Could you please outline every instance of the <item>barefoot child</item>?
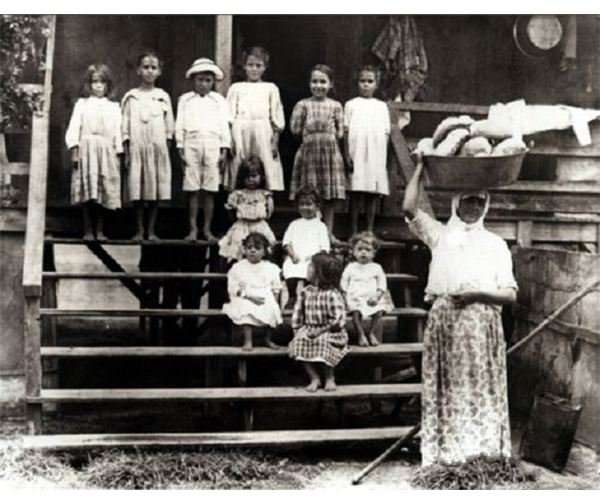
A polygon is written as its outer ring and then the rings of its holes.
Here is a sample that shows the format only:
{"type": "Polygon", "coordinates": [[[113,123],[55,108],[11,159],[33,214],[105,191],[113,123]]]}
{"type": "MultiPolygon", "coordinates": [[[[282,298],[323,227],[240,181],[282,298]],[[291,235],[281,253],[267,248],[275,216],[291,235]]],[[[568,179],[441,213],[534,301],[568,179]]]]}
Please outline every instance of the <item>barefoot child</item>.
{"type": "Polygon", "coordinates": [[[242,161],[252,156],[258,156],[264,165],[266,189],[273,191],[282,191],[284,187],[283,171],[278,149],[279,137],[285,126],[283,108],[278,87],[274,83],[263,81],[263,76],[268,67],[270,56],[264,48],[256,46],[246,51],[243,56],[246,81],[231,84],[227,96],[232,122],[232,131],[234,158],[225,170],[223,183],[228,190],[234,189],[238,169],[242,161]]]}
{"type": "Polygon", "coordinates": [[[382,317],[384,313],[393,310],[394,306],[387,288],[386,277],[382,268],[379,264],[373,261],[378,247],[378,242],[372,232],[361,232],[352,237],[351,242],[355,262],[351,262],[344,270],[341,280],[341,287],[346,297],[347,306],[353,318],[353,323],[358,334],[358,346],[378,346],[382,331],[382,317]],[[371,326],[367,336],[362,325],[362,318],[372,316],[371,326]]]}
{"type": "Polygon", "coordinates": [[[373,96],[379,81],[379,72],[374,66],[362,66],[358,74],[358,82],[359,96],[347,102],[344,109],[345,149],[346,160],[350,174],[348,184],[351,194],[351,209],[352,231],[355,235],[358,231],[358,220],[361,197],[365,200],[367,219],[367,230],[372,232],[374,228],[375,211],[378,198],[389,194],[389,188],[387,168],[387,150],[390,132],[390,118],[387,104],[373,96]]]}
{"type": "Polygon", "coordinates": [[[122,153],[121,124],[121,115],[119,104],[106,98],[112,93],[113,83],[109,68],[103,64],[95,64],[88,67],[85,75],[83,93],[82,97],[76,102],[66,134],[65,140],[70,152],[72,168],[71,185],[71,203],[82,205],[83,211],[84,239],[89,240],[94,239],[94,231],[92,225],[92,209],[97,213],[96,238],[104,241],[103,222],[103,209],[116,209],[121,207],[120,165],[118,154],[122,153]]]}
{"type": "Polygon", "coordinates": [[[329,252],[330,248],[329,234],[327,228],[318,216],[320,205],[320,198],[318,192],[312,187],[307,185],[299,189],[296,196],[298,210],[301,217],[291,222],[284,234],[282,244],[286,257],[283,264],[283,275],[287,286],[289,298],[285,308],[293,308],[296,301],[297,294],[302,288],[307,277],[307,270],[311,257],[315,254],[322,251],[329,252]]]}
{"type": "Polygon", "coordinates": [[[259,233],[251,233],[243,240],[243,250],[245,258],[234,264],[227,274],[227,283],[230,302],[223,306],[223,311],[236,325],[240,326],[244,337],[243,350],[248,351],[252,349],[252,338],[253,330],[258,327],[267,327],[266,343],[268,347],[279,348],[271,341],[271,330],[282,322],[281,311],[277,302],[281,289],[280,271],[279,267],[264,259],[268,254],[270,245],[265,236],[259,233]]]}
{"type": "Polygon", "coordinates": [[[158,55],[151,50],[141,54],[138,59],[137,73],[140,79],[140,85],[126,93],[122,102],[123,115],[122,130],[126,163],[128,170],[128,199],[135,203],[136,215],[136,232],[133,239],[140,240],[144,238],[144,209],[146,203],[149,207],[148,239],[157,239],[155,228],[159,200],[171,200],[171,168],[169,151],[174,129],[174,120],[170,96],[163,90],[154,86],[162,70],[162,63],[158,55]]]}
{"type": "Polygon", "coordinates": [[[275,241],[275,237],[267,221],[273,212],[274,207],[272,193],[265,189],[265,177],[263,165],[258,157],[252,157],[243,161],[238,171],[236,189],[229,196],[225,208],[235,213],[236,220],[226,234],[219,242],[219,255],[229,260],[239,260],[243,257],[242,243],[249,234],[255,232],[263,234],[271,246],[275,241]]]}
{"type": "Polygon", "coordinates": [[[310,185],[317,189],[322,199],[324,210],[324,221],[328,228],[332,242],[336,241],[333,232],[335,201],[345,199],[346,182],[343,159],[337,141],[343,137],[343,110],[341,104],[327,96],[333,85],[333,71],[327,65],[316,65],[311,69],[309,85],[312,96],[298,102],[294,108],[290,123],[291,132],[301,137],[302,143],[295,157],[290,188],[290,199],[294,200],[300,187],[310,185]]]}
{"type": "Polygon", "coordinates": [[[335,257],[326,253],[318,253],[313,256],[308,267],[308,284],[300,293],[293,312],[292,327],[295,335],[289,345],[289,354],[291,358],[301,361],[310,379],[307,390],[313,392],[323,385],[326,391],[336,390],[334,368],[348,352],[348,337],[344,328],[346,312],[344,300],[339,288],[342,265],[335,257]],[[318,370],[322,369],[323,384],[318,370]]]}
{"type": "Polygon", "coordinates": [[[193,91],[184,94],[179,98],[175,128],[175,136],[179,155],[184,166],[183,191],[189,192],[189,231],[186,239],[194,241],[197,237],[197,222],[199,195],[203,197],[204,216],[203,235],[210,242],[216,242],[217,238],[212,234],[211,227],[214,210],[214,195],[219,191],[220,175],[225,163],[227,152],[231,145],[229,125],[229,115],[225,99],[214,90],[215,81],[224,78],[221,70],[211,59],[201,58],[195,61],[186,73],[186,78],[192,80],[193,91]]]}

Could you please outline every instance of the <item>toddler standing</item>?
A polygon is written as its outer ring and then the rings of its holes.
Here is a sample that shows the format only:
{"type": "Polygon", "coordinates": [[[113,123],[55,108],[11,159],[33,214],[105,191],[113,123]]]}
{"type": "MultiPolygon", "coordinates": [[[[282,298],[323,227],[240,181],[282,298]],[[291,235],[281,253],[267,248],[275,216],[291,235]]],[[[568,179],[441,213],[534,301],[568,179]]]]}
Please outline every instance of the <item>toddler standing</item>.
{"type": "Polygon", "coordinates": [[[66,144],[70,151],[72,168],[71,183],[71,203],[83,205],[84,240],[94,239],[94,231],[92,225],[92,209],[97,212],[96,238],[104,241],[103,222],[103,208],[116,209],[121,206],[120,165],[118,154],[122,153],[121,124],[121,115],[119,104],[106,98],[112,93],[113,83],[109,68],[103,64],[95,64],[88,67],[84,79],[83,97],[76,102],[65,137],[66,144]]]}
{"type": "Polygon", "coordinates": [[[355,235],[358,231],[358,222],[360,199],[364,198],[366,204],[367,224],[367,231],[373,231],[377,199],[380,196],[389,194],[389,189],[387,167],[387,150],[390,132],[390,118],[387,104],[373,96],[379,82],[379,72],[374,66],[362,66],[358,74],[358,82],[359,96],[347,102],[344,109],[345,149],[346,160],[350,173],[348,187],[351,192],[351,206],[352,230],[355,235]]]}
{"type": "Polygon", "coordinates": [[[174,129],[174,119],[170,96],[163,90],[154,86],[162,71],[162,63],[157,53],[149,50],[141,54],[138,59],[137,73],[140,79],[140,85],[126,93],[122,102],[123,115],[122,130],[127,171],[129,200],[134,202],[136,209],[136,223],[137,229],[133,239],[140,240],[144,238],[144,203],[149,204],[148,239],[157,239],[155,228],[159,200],[171,200],[171,167],[169,155],[169,149],[174,129]]]}
{"type": "Polygon", "coordinates": [[[318,192],[312,187],[307,185],[300,188],[296,195],[297,206],[301,217],[291,222],[284,234],[282,244],[286,257],[283,264],[283,274],[287,286],[289,298],[285,308],[293,308],[296,301],[297,292],[301,290],[307,277],[307,270],[311,257],[318,252],[330,250],[330,243],[328,229],[319,217],[320,199],[318,192]]]}
{"type": "Polygon", "coordinates": [[[310,379],[307,390],[314,393],[322,384],[325,390],[331,391],[336,389],[334,369],[348,352],[348,337],[344,328],[346,312],[344,300],[339,288],[342,265],[334,256],[324,253],[318,253],[313,256],[309,265],[307,275],[309,283],[300,293],[293,312],[292,325],[294,336],[289,345],[289,353],[290,357],[301,362],[310,379]],[[322,369],[323,383],[319,374],[319,369],[322,369]]]}
{"type": "Polygon", "coordinates": [[[280,191],[284,190],[283,171],[278,149],[279,137],[285,126],[284,114],[278,87],[273,83],[263,81],[262,77],[269,64],[270,54],[262,47],[251,47],[243,56],[246,81],[231,84],[227,96],[232,122],[232,132],[234,157],[226,170],[223,182],[226,188],[230,190],[234,189],[238,169],[242,161],[253,156],[258,156],[264,165],[266,189],[273,191],[280,191]]]}
{"type": "Polygon", "coordinates": [[[346,182],[343,159],[337,141],[343,137],[343,108],[338,101],[328,98],[328,93],[333,87],[333,71],[327,65],[316,65],[311,70],[309,83],[312,96],[297,103],[293,111],[290,123],[291,132],[302,137],[302,143],[295,157],[290,188],[290,198],[294,199],[301,186],[310,185],[318,190],[324,205],[324,221],[328,228],[332,241],[336,241],[333,232],[335,200],[345,199],[346,182]]]}
{"type": "Polygon", "coordinates": [[[341,282],[341,287],[346,297],[347,306],[353,318],[353,323],[358,334],[358,342],[360,346],[378,345],[382,332],[382,317],[384,313],[393,310],[394,306],[387,288],[387,282],[385,274],[381,266],[374,259],[378,246],[378,241],[371,232],[361,232],[352,237],[351,244],[355,261],[348,264],[342,275],[341,282]],[[362,318],[372,316],[372,321],[367,338],[362,323],[362,318]]]}
{"type": "Polygon", "coordinates": [[[186,73],[186,79],[191,79],[194,90],[179,97],[175,127],[175,137],[178,151],[184,168],[183,191],[189,192],[189,231],[186,239],[194,241],[197,237],[197,219],[200,193],[203,195],[204,218],[203,235],[210,242],[216,242],[217,238],[212,234],[211,227],[214,210],[214,195],[219,191],[220,175],[225,163],[227,152],[231,145],[229,125],[229,115],[225,99],[214,90],[215,81],[224,78],[221,70],[211,59],[201,58],[195,61],[186,73]]]}

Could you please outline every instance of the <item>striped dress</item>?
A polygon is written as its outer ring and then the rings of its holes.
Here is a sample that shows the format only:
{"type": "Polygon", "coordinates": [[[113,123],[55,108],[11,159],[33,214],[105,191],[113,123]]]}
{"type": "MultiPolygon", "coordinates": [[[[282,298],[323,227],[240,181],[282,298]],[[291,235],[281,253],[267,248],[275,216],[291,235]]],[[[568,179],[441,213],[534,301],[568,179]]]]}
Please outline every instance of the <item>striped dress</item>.
{"type": "Polygon", "coordinates": [[[348,352],[348,336],[344,327],[346,315],[346,310],[344,300],[340,291],[336,289],[322,289],[312,285],[307,285],[300,293],[293,312],[292,321],[292,326],[294,337],[289,345],[289,356],[295,360],[311,362],[321,362],[331,367],[335,367],[348,352]],[[308,331],[323,327],[328,329],[314,339],[308,336],[308,331]]]}
{"type": "Polygon", "coordinates": [[[319,100],[312,97],[300,101],[295,105],[291,118],[290,125],[291,133],[302,136],[302,143],[296,154],[294,162],[290,190],[290,199],[294,199],[298,190],[303,186],[308,184],[316,188],[324,200],[345,199],[346,183],[343,159],[337,141],[343,137],[343,109],[340,103],[334,100],[327,98],[319,100]]]}

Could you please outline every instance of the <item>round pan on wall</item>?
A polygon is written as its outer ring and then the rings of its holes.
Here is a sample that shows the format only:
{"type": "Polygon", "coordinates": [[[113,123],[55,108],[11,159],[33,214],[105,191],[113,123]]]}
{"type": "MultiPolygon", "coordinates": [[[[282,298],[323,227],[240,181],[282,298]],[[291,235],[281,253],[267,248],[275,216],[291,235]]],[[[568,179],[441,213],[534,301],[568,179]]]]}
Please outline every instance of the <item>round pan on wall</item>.
{"type": "Polygon", "coordinates": [[[551,53],[553,49],[557,47],[562,39],[564,32],[563,27],[557,15],[524,15],[517,17],[513,26],[513,37],[517,48],[525,57],[536,59],[544,57],[551,53]]]}

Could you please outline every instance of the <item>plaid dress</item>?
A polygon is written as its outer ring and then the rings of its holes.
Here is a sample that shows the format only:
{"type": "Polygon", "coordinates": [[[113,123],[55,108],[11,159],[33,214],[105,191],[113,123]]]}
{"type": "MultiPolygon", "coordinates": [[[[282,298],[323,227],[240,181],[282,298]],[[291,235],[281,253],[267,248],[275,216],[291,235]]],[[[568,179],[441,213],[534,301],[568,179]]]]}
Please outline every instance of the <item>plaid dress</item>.
{"type": "Polygon", "coordinates": [[[295,106],[291,117],[290,128],[293,134],[302,136],[302,143],[296,154],[294,162],[290,190],[290,199],[294,199],[299,188],[308,184],[316,188],[324,200],[345,199],[346,183],[343,159],[337,142],[343,135],[343,109],[340,103],[331,99],[318,100],[313,97],[299,101],[295,106]]]}
{"type": "Polygon", "coordinates": [[[321,289],[313,285],[308,285],[301,292],[296,303],[292,318],[292,326],[294,337],[289,345],[289,356],[295,360],[311,362],[322,362],[334,368],[348,352],[348,336],[344,328],[346,313],[345,303],[342,295],[338,289],[321,289]],[[328,330],[315,338],[308,337],[308,331],[324,327],[328,330]]]}

